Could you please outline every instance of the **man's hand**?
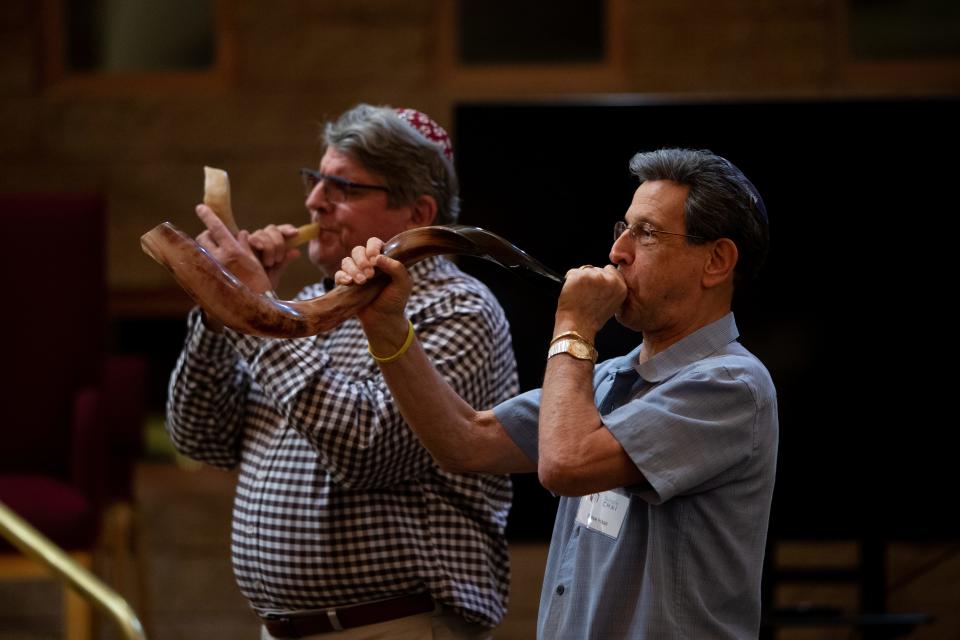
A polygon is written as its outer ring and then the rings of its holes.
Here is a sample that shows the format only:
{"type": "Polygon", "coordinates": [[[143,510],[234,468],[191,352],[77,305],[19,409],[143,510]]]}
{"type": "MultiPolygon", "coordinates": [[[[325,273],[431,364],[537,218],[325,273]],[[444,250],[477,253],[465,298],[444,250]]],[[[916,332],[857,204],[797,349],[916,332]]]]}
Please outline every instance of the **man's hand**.
{"type": "Polygon", "coordinates": [[[248,241],[250,246],[256,253],[270,280],[272,289],[277,289],[283,272],[288,264],[300,255],[300,250],[286,247],[286,239],[297,236],[298,230],[295,226],[289,224],[275,225],[271,224],[250,234],[248,241]]]}
{"type": "Polygon", "coordinates": [[[596,334],[611,317],[620,309],[627,295],[627,286],[621,275],[614,265],[608,265],[602,268],[587,265],[567,272],[565,282],[558,301],[555,322],[555,333],[571,330],[576,331],[592,342],[596,334]]]}
{"type": "Polygon", "coordinates": [[[206,226],[207,230],[198,235],[196,239],[199,245],[208,251],[226,268],[253,292],[262,293],[274,289],[271,281],[250,245],[248,232],[241,230],[235,238],[225,225],[210,208],[200,204],[196,208],[197,215],[206,226]]]}
{"type": "Polygon", "coordinates": [[[368,239],[366,246],[357,246],[351,251],[351,255],[342,260],[341,269],[337,271],[334,277],[336,284],[346,286],[363,284],[373,277],[376,269],[390,277],[391,281],[371,303],[357,314],[366,335],[371,348],[375,353],[386,354],[394,353],[401,345],[406,335],[406,322],[404,310],[412,288],[412,282],[408,273],[402,263],[381,254],[384,242],[376,237],[368,239]]]}

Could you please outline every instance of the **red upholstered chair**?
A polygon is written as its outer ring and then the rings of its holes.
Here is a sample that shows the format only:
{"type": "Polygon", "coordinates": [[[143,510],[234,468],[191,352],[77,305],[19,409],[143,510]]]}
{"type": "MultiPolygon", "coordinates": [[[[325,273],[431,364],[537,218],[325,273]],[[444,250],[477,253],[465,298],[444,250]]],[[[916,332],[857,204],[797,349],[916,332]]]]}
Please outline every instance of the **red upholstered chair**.
{"type": "MultiPolygon", "coordinates": [[[[136,356],[108,356],[105,352],[105,207],[101,197],[82,195],[0,195],[0,224],[5,240],[0,262],[6,297],[0,335],[6,350],[0,394],[0,500],[90,569],[108,507],[132,503],[132,468],[140,449],[146,375],[146,360],[136,356]]],[[[47,574],[0,538],[0,579],[47,574]]],[[[66,599],[66,638],[77,640],[90,637],[90,611],[80,598],[68,592],[66,599]]]]}

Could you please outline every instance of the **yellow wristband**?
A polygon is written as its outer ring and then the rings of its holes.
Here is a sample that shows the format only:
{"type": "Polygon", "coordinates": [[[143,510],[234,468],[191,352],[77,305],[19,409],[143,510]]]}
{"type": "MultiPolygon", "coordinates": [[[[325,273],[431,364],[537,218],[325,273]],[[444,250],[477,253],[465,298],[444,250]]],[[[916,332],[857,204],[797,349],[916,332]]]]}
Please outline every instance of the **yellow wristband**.
{"type": "Polygon", "coordinates": [[[409,329],[405,341],[398,351],[392,355],[385,357],[378,356],[372,352],[368,342],[368,352],[374,360],[380,363],[388,363],[396,360],[402,356],[409,348],[413,341],[414,337],[414,329],[412,321],[408,320],[409,329]]]}

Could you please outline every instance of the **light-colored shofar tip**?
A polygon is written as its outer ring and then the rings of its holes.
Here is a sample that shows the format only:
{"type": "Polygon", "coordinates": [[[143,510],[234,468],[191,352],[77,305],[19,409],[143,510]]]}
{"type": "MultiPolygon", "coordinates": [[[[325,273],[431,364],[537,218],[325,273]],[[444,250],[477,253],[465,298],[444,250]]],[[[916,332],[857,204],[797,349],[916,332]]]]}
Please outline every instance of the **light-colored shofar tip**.
{"type": "Polygon", "coordinates": [[[289,248],[297,247],[308,242],[317,237],[319,229],[319,223],[309,223],[298,228],[297,236],[292,236],[286,240],[286,246],[289,248]]]}
{"type": "Polygon", "coordinates": [[[227,172],[221,169],[204,166],[204,194],[203,203],[212,209],[215,213],[233,234],[237,234],[239,230],[234,217],[231,206],[229,178],[227,172]]]}

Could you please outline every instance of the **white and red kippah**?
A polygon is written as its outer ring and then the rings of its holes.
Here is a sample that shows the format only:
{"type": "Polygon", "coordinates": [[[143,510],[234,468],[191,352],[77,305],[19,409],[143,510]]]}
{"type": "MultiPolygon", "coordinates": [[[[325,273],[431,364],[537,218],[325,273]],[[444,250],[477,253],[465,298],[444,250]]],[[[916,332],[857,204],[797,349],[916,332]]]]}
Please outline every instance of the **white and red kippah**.
{"type": "Polygon", "coordinates": [[[395,111],[397,115],[429,140],[439,145],[445,157],[453,163],[453,151],[451,139],[447,132],[438,124],[425,114],[414,109],[408,108],[396,108],[395,111]]]}

